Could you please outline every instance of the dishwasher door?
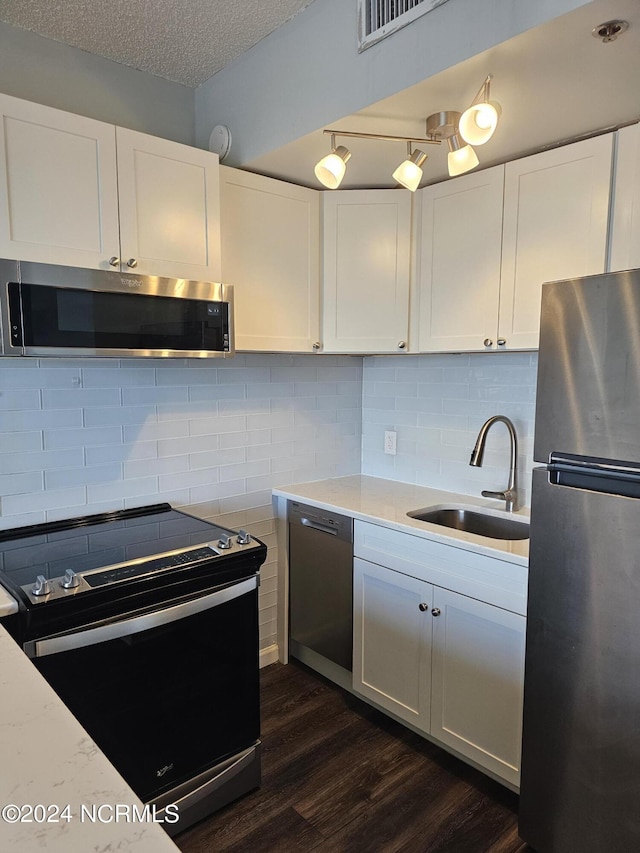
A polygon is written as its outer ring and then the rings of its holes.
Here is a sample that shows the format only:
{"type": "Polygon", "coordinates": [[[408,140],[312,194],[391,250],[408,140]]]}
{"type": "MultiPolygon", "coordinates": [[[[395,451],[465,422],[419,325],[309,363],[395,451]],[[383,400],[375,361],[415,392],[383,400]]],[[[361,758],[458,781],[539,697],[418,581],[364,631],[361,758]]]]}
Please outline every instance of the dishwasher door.
{"type": "Polygon", "coordinates": [[[303,650],[307,649],[351,672],[352,666],[353,559],[353,519],[289,500],[288,508],[289,530],[290,653],[306,662],[303,650]]]}

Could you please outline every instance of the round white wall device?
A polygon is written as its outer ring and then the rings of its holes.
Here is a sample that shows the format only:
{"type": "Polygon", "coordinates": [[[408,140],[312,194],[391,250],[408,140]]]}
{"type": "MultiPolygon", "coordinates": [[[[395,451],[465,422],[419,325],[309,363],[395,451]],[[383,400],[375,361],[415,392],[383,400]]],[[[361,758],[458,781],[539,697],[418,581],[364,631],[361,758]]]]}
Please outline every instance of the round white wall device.
{"type": "Polygon", "coordinates": [[[211,132],[209,139],[209,150],[214,153],[218,154],[220,161],[223,161],[230,151],[232,139],[230,131],[228,127],[223,125],[216,125],[211,132]]]}

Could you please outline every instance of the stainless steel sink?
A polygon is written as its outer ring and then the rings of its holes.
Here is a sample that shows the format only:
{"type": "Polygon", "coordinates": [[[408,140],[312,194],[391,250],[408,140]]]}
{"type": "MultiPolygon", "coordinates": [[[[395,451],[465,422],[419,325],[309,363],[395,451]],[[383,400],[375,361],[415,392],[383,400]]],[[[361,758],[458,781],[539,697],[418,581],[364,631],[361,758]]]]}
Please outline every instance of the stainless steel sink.
{"type": "Polygon", "coordinates": [[[437,506],[408,512],[408,516],[417,520],[494,539],[509,540],[521,540],[529,538],[529,525],[527,521],[495,515],[464,507],[437,506]]]}

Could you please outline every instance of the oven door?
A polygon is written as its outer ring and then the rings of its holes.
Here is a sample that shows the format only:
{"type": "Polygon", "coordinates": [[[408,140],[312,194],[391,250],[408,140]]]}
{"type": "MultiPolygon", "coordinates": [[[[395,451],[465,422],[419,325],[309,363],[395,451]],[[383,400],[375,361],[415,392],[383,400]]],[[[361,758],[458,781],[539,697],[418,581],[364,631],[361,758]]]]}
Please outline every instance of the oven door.
{"type": "Polygon", "coordinates": [[[256,743],[259,736],[258,611],[257,579],[255,575],[228,586],[211,590],[199,597],[117,621],[25,644],[25,650],[34,660],[35,665],[141,799],[146,802],[256,743]]]}

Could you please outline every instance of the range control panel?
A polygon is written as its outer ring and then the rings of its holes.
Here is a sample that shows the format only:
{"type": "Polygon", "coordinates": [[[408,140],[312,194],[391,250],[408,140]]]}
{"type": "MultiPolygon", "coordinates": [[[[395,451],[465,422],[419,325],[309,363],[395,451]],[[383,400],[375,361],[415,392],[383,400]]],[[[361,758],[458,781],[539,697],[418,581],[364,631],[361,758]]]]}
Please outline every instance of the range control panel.
{"type": "Polygon", "coordinates": [[[241,530],[237,533],[225,532],[215,541],[189,548],[120,563],[89,571],[75,573],[72,569],[67,569],[63,577],[47,578],[43,575],[39,575],[34,583],[22,586],[32,603],[37,604],[86,592],[92,589],[125,582],[151,574],[194,565],[223,556],[230,556],[261,547],[246,531],[241,530]]]}

